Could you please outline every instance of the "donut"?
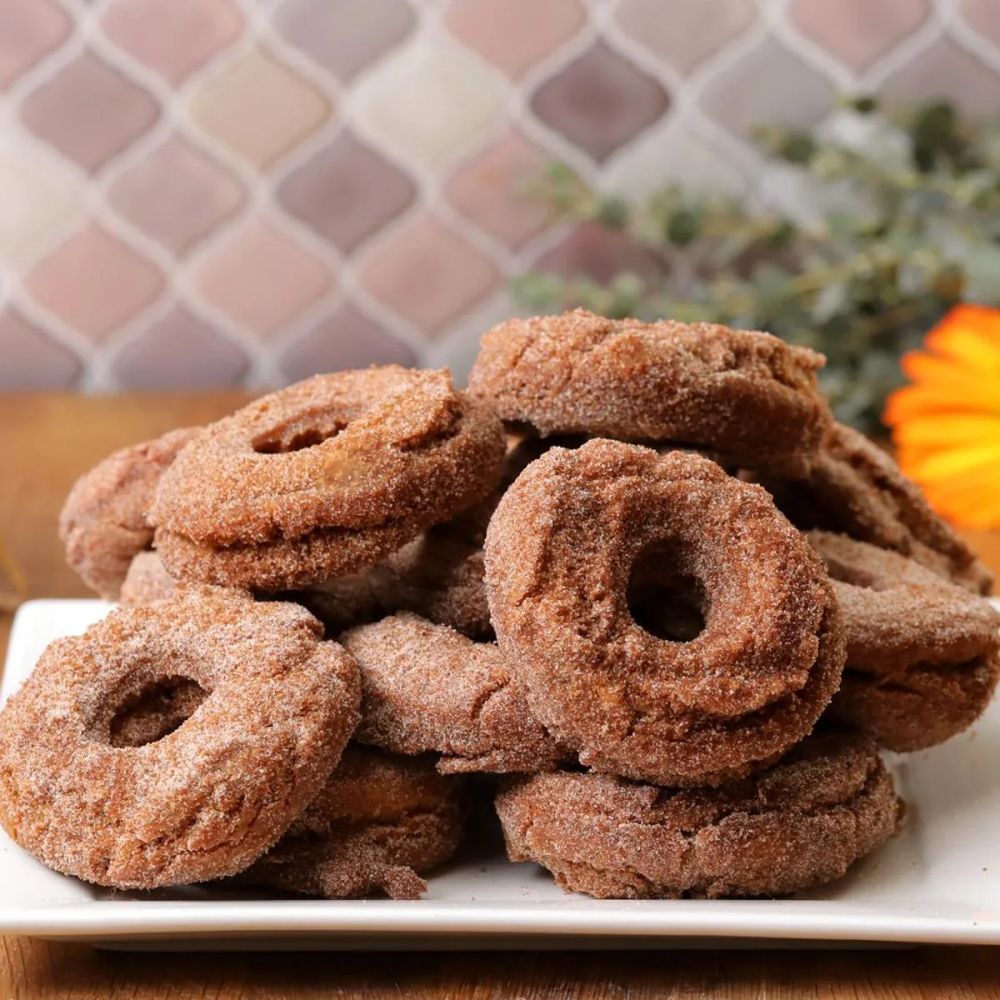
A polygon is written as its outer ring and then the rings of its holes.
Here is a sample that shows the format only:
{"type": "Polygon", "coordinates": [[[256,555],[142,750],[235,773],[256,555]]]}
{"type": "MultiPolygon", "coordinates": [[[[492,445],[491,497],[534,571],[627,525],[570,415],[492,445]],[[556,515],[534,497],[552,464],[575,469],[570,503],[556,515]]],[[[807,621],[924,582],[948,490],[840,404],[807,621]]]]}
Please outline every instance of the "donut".
{"type": "Polygon", "coordinates": [[[372,568],[355,573],[327,580],[300,591],[285,592],[281,597],[302,604],[324,624],[327,635],[336,636],[345,629],[380,618],[383,610],[376,594],[372,568]]]}
{"type": "Polygon", "coordinates": [[[320,623],[297,604],[256,602],[246,593],[189,586],[151,607],[116,610],[80,637],[57,640],[47,648],[31,676],[0,713],[0,825],[23,848],[54,870],[105,886],[142,889],[198,882],[237,873],[274,845],[323,785],[357,723],[360,692],[357,666],[340,645],[323,641],[320,623]],[[138,746],[144,735],[163,738],[138,746]]]}
{"type": "Polygon", "coordinates": [[[133,557],[121,586],[118,598],[120,604],[127,607],[145,606],[172,597],[177,583],[166,568],[158,554],[151,550],[143,550],[133,557]]]}
{"type": "Polygon", "coordinates": [[[975,593],[988,594],[992,590],[993,575],[955,531],[932,510],[918,486],[905,476],[888,453],[856,430],[838,423],[829,428],[810,473],[801,480],[763,482],[794,522],[803,528],[818,528],[845,534],[852,538],[901,553],[975,593]]]}
{"type": "Polygon", "coordinates": [[[67,497],[59,519],[59,535],[65,546],[67,562],[90,588],[106,599],[116,600],[134,555],[152,546],[153,530],[145,517],[152,504],[157,485],[163,473],[198,432],[198,428],[184,428],[115,452],[77,480],[67,497]]]}
{"type": "Polygon", "coordinates": [[[394,899],[417,899],[428,887],[421,876],[449,860],[461,841],[464,818],[460,779],[443,777],[436,772],[431,758],[399,757],[350,744],[329,780],[278,844],[239,877],[238,881],[302,895],[329,898],[360,898],[380,889],[394,899]]]}
{"type": "Polygon", "coordinates": [[[313,377],[262,398],[205,429],[162,478],[149,516],[156,529],[155,545],[175,578],[270,591],[298,589],[370,566],[429,527],[480,501],[497,483],[504,451],[502,424],[489,406],[453,389],[447,371],[413,371],[393,365],[313,377]]]}
{"type": "Polygon", "coordinates": [[[826,734],[810,736],[774,767],[758,775],[718,788],[674,790],[628,782],[615,776],[556,771],[510,781],[495,800],[511,861],[535,861],[551,871],[562,888],[602,898],[702,898],[782,896],[833,881],[895,833],[904,812],[891,778],[870,741],[856,734],[826,734]]]}
{"type": "Polygon", "coordinates": [[[911,559],[841,535],[813,530],[807,538],[826,564],[843,614],[848,657],[841,685],[830,706],[830,714],[876,739],[881,745],[896,751],[911,751],[933,746],[961,732],[977,719],[990,701],[1000,673],[1000,616],[986,600],[947,580],[911,559]]]}
{"type": "Polygon", "coordinates": [[[529,466],[503,496],[490,523],[485,547],[488,602],[499,648],[525,690],[530,709],[557,740],[577,752],[582,763],[594,769],[661,785],[719,784],[766,765],[808,734],[839,684],[845,653],[841,618],[823,565],[761,487],[740,482],[701,456],[597,439],[573,451],[554,447],[529,466]],[[704,627],[690,642],[657,637],[634,620],[627,599],[631,568],[649,545],[662,548],[668,570],[686,579],[697,594],[704,627]]]}
{"type": "Polygon", "coordinates": [[[363,688],[362,719],[354,738],[397,754],[440,753],[438,768],[442,773],[535,771],[554,767],[568,756],[531,713],[496,644],[476,642],[446,626],[436,625],[405,611],[346,632],[340,640],[359,665],[363,688]]]}
{"type": "Polygon", "coordinates": [[[524,424],[543,435],[579,433],[631,441],[667,441],[714,448],[750,466],[803,475],[832,416],[817,387],[815,372],[825,359],[811,350],[791,346],[768,334],[738,330],[707,323],[688,324],[672,321],[645,323],[632,319],[612,320],[579,309],[562,315],[508,320],[487,332],[469,377],[469,392],[495,404],[503,420],[524,424]]]}

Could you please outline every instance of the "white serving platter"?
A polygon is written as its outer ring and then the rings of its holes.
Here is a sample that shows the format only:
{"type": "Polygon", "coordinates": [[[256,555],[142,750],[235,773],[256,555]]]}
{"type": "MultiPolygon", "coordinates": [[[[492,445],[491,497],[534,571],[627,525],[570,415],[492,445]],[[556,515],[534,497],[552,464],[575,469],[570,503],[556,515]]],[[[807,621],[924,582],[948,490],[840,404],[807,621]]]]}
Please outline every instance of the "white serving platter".
{"type": "MultiPolygon", "coordinates": [[[[0,832],[0,932],[92,942],[114,947],[197,949],[235,947],[266,948],[657,947],[856,942],[900,943],[933,942],[1000,944],[1000,704],[996,703],[974,729],[931,751],[891,759],[890,764],[909,807],[905,830],[835,884],[793,899],[750,901],[600,901],[561,892],[540,867],[507,863],[498,844],[472,851],[430,879],[428,896],[418,901],[325,901],[284,899],[198,888],[150,893],[115,893],[48,871],[0,832]]],[[[24,604],[15,616],[0,696],[5,699],[29,673],[42,650],[53,638],[79,632],[108,612],[106,603],[84,600],[37,600],[24,604]]]]}

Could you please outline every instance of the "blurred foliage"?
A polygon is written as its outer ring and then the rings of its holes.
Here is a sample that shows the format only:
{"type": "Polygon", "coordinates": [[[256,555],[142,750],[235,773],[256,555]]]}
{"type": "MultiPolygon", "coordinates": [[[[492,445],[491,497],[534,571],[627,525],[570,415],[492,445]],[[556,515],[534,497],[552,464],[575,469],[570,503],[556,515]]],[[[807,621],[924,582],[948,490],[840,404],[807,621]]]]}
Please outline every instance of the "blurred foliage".
{"type": "Polygon", "coordinates": [[[868,431],[877,428],[885,394],[901,382],[898,361],[955,301],[1000,304],[1000,126],[967,123],[948,103],[927,104],[902,115],[887,115],[869,97],[847,103],[822,129],[811,132],[762,127],[754,137],[770,164],[759,194],[746,198],[693,194],[671,185],[638,202],[593,191],[568,167],[554,163],[531,189],[561,220],[593,223],[625,234],[666,261],[664,274],[653,279],[623,270],[606,283],[534,272],[515,279],[515,295],[536,311],[580,305],[609,316],[714,321],[745,328],[768,330],[790,341],[819,349],[829,358],[821,379],[840,418],[868,431]]]}

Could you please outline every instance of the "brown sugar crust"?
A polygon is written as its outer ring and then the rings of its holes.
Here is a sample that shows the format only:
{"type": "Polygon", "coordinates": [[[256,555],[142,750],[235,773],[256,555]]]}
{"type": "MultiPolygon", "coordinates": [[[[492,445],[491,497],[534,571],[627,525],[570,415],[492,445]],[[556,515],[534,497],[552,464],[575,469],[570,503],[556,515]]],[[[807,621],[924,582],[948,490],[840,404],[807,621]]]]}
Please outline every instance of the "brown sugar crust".
{"type": "Polygon", "coordinates": [[[552,768],[568,756],[531,713],[519,684],[514,683],[498,647],[492,643],[478,643],[446,626],[436,625],[410,613],[403,612],[345,633],[340,640],[359,664],[363,689],[362,718],[355,739],[400,754],[419,754],[432,751],[441,755],[437,768],[444,773],[535,771],[552,768]]]}
{"type": "Polygon", "coordinates": [[[68,495],[59,519],[59,535],[65,546],[67,561],[89,587],[106,599],[116,600],[134,555],[152,546],[153,530],[146,516],[152,504],[158,482],[179,452],[198,432],[197,427],[173,430],[162,436],[115,452],[78,479],[68,495]]]}
{"type": "Polygon", "coordinates": [[[595,769],[664,785],[719,784],[765,765],[807,735],[839,684],[845,653],[841,618],[823,565],[764,490],[729,477],[715,464],[694,454],[654,450],[613,441],[593,440],[574,451],[554,448],[527,468],[502,498],[489,527],[485,551],[489,605],[500,648],[525,690],[531,709],[557,740],[578,751],[581,762],[595,769]],[[661,640],[639,626],[630,613],[627,594],[632,565],[649,545],[666,547],[671,571],[689,579],[703,594],[704,630],[687,642],[661,640]]]}
{"type": "Polygon", "coordinates": [[[875,738],[882,745],[897,751],[912,751],[938,744],[967,728],[980,715],[991,699],[1000,670],[1000,615],[984,600],[913,560],[842,535],[813,531],[807,538],[826,563],[843,615],[847,646],[847,660],[841,688],[831,704],[830,713],[875,738]]]}
{"type": "Polygon", "coordinates": [[[356,664],[338,644],[323,641],[320,623],[296,604],[255,602],[246,594],[192,586],[151,607],[117,610],[80,637],[57,640],[46,649],[32,675],[0,714],[0,822],[14,840],[51,868],[101,885],[140,889],[189,883],[236,874],[275,843],[326,781],[359,717],[360,685],[356,664]],[[172,721],[158,691],[180,682],[186,687],[187,707],[175,707],[172,721]],[[158,741],[136,746],[143,736],[167,732],[191,708],[194,713],[158,741]],[[128,719],[140,719],[129,737],[128,719]],[[190,682],[208,695],[199,700],[190,682]]]}
{"type": "Polygon", "coordinates": [[[831,416],[817,388],[815,372],[825,361],[820,354],[790,345],[768,334],[738,330],[711,324],[606,319],[580,309],[560,315],[508,320],[486,333],[468,381],[471,393],[494,402],[504,420],[528,424],[543,435],[580,433],[634,441],[668,441],[715,448],[753,467],[803,474],[831,416]]]}
{"type": "Polygon", "coordinates": [[[827,433],[812,469],[805,481],[767,485],[799,526],[829,529],[909,557],[974,592],[987,595],[992,587],[992,574],[954,530],[933,511],[917,485],[906,477],[889,454],[856,430],[837,423],[827,433]]]}
{"type": "Polygon", "coordinates": [[[324,787],[275,847],[240,877],[240,881],[300,894],[328,898],[360,898],[380,889],[395,899],[416,899],[427,890],[422,876],[451,858],[460,843],[464,821],[461,780],[438,775],[431,758],[397,757],[351,743],[324,787]]]}
{"type": "Polygon", "coordinates": [[[172,596],[176,587],[176,582],[156,552],[148,550],[137,553],[133,558],[121,587],[118,599],[120,604],[127,607],[135,607],[148,605],[172,596]]]}
{"type": "Polygon", "coordinates": [[[610,775],[552,772],[512,781],[498,796],[496,802],[511,861],[536,861],[550,870],[563,888],[603,898],[752,897],[785,895],[832,881],[895,833],[904,807],[894,790],[892,780],[869,740],[856,735],[811,736],[774,767],[762,774],[716,789],[673,790],[634,784],[610,775]]]}

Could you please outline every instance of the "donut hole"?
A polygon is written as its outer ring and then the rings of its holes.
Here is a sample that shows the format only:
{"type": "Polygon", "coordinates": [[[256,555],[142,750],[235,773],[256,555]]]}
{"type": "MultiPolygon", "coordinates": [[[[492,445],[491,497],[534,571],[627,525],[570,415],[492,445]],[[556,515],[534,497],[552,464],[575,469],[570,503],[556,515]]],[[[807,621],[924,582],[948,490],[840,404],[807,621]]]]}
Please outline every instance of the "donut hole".
{"type": "Polygon", "coordinates": [[[259,438],[253,443],[254,451],[260,454],[282,454],[300,451],[315,447],[335,437],[349,424],[345,421],[336,421],[325,427],[313,426],[296,430],[287,428],[281,429],[270,435],[259,438]]]}
{"type": "Polygon", "coordinates": [[[688,642],[698,637],[706,627],[707,601],[704,589],[697,577],[679,570],[676,546],[661,542],[655,542],[643,549],[633,564],[627,590],[628,611],[638,626],[659,639],[676,642],[688,642]]]}
{"type": "Polygon", "coordinates": [[[209,694],[197,682],[187,677],[176,675],[151,681],[120,704],[111,717],[108,728],[111,745],[115,747],[139,747],[154,743],[180,728],[196,711],[209,694]]]}

